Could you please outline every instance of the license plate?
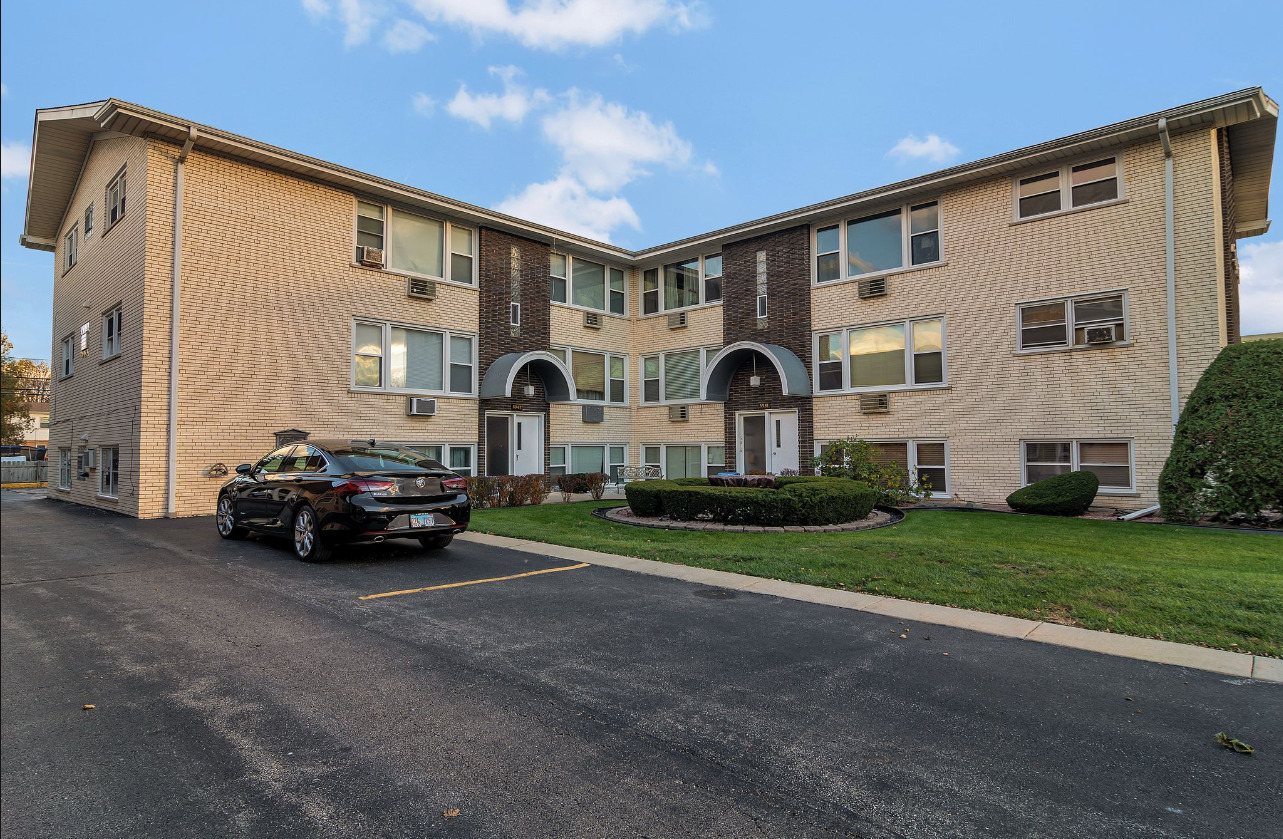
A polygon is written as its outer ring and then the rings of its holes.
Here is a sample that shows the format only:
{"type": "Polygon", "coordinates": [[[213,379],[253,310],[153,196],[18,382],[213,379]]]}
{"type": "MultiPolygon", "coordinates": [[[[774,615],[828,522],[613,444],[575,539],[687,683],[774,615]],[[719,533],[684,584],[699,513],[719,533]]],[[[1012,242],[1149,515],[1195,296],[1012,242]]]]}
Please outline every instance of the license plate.
{"type": "Polygon", "coordinates": [[[433,513],[420,513],[418,514],[410,514],[410,528],[416,528],[433,527],[437,525],[433,513]]]}

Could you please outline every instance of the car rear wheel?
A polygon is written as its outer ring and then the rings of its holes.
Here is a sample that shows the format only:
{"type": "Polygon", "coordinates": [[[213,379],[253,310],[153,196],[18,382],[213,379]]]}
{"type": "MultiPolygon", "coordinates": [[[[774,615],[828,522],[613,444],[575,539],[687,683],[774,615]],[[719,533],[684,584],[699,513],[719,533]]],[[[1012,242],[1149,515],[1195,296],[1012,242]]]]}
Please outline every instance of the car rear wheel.
{"type": "Polygon", "coordinates": [[[248,534],[247,529],[236,525],[233,505],[230,495],[222,494],[218,501],[216,511],[216,525],[220,536],[226,539],[242,539],[248,534]]]}
{"type": "Polygon", "coordinates": [[[444,548],[450,545],[453,539],[453,534],[448,534],[444,535],[419,537],[418,540],[425,549],[430,550],[435,550],[444,548]]]}
{"type": "Polygon", "coordinates": [[[294,512],[292,532],[292,544],[296,557],[305,562],[321,562],[330,558],[333,552],[332,548],[324,543],[315,512],[309,505],[303,504],[294,512]]]}

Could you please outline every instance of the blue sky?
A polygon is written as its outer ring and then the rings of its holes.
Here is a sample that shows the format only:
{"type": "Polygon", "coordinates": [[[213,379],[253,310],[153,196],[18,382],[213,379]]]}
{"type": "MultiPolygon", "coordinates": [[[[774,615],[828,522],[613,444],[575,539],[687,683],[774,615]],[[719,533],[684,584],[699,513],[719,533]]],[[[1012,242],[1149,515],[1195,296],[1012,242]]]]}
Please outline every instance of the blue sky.
{"type": "MultiPolygon", "coordinates": [[[[662,0],[230,0],[219,4],[5,3],[0,14],[0,66],[4,88],[0,126],[4,147],[0,256],[3,262],[2,322],[20,356],[49,357],[53,255],[19,248],[33,110],[114,96],[451,196],[635,247],[657,244],[1254,84],[1283,98],[1283,65],[1267,38],[1228,45],[1207,26],[1206,5],[1191,2],[1078,4],[1070,10],[1050,4],[685,2],[662,0]]],[[[1244,332],[1283,331],[1283,228],[1264,236],[1239,243],[1244,261],[1244,332]]],[[[1255,32],[1278,33],[1283,25],[1283,7],[1264,3],[1252,12],[1255,32]]],[[[1283,207],[1275,176],[1272,208],[1283,207]]]]}

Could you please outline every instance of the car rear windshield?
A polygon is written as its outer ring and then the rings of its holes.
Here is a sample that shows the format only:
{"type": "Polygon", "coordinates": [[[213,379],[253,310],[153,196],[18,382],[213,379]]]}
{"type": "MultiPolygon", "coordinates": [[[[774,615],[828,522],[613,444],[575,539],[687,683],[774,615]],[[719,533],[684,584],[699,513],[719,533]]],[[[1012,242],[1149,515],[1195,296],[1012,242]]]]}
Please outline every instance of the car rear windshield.
{"type": "Polygon", "coordinates": [[[440,463],[410,449],[392,446],[364,446],[354,445],[349,447],[332,449],[332,453],[343,461],[350,471],[366,471],[385,470],[406,471],[429,470],[446,470],[440,463]]]}

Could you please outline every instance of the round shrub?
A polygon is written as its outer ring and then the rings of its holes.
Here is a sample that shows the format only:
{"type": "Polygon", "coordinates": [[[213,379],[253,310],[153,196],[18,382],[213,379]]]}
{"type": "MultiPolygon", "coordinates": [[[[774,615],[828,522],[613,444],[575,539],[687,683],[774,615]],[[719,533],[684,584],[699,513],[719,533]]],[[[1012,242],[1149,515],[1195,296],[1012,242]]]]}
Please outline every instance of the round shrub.
{"type": "Polygon", "coordinates": [[[1009,506],[1020,512],[1062,516],[1080,516],[1088,510],[1098,491],[1100,481],[1094,473],[1087,471],[1074,471],[1053,476],[1022,488],[1008,496],[1006,500],[1009,506]]]}
{"type": "Polygon", "coordinates": [[[1240,514],[1255,518],[1266,510],[1283,511],[1283,340],[1266,340],[1226,346],[1204,372],[1188,400],[1177,424],[1171,450],[1159,480],[1159,499],[1164,517],[1170,520],[1195,521],[1209,515],[1221,520],[1240,514]]]}

